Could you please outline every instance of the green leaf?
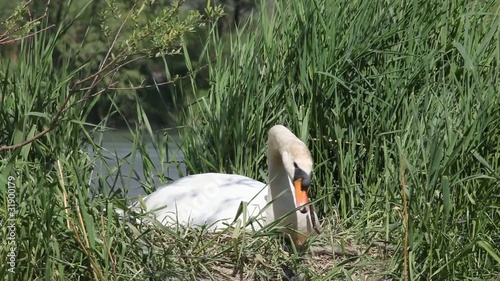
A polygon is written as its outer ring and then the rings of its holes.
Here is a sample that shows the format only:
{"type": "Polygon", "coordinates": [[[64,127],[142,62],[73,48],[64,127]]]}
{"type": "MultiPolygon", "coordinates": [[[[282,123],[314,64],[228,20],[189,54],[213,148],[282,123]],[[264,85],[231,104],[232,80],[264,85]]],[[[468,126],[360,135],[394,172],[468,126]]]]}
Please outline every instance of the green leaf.
{"type": "Polygon", "coordinates": [[[447,176],[443,176],[441,180],[442,194],[444,210],[444,219],[445,223],[448,220],[450,211],[452,207],[451,205],[450,194],[450,186],[449,179],[447,176]]]}
{"type": "Polygon", "coordinates": [[[499,255],[492,246],[491,244],[485,241],[478,241],[477,244],[479,246],[485,250],[497,263],[497,265],[500,265],[500,257],[499,255]]]}

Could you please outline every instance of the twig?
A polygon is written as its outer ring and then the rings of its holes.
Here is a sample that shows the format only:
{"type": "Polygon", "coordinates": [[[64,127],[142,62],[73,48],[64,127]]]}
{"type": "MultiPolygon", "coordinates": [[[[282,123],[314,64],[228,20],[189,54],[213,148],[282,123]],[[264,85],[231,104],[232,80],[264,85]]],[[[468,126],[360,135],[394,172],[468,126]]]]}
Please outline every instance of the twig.
{"type": "MultiPolygon", "coordinates": [[[[132,87],[127,87],[117,88],[113,87],[107,88],[110,90],[132,90],[145,89],[154,87],[167,85],[172,84],[180,80],[184,79],[193,75],[208,67],[209,65],[210,64],[205,64],[196,69],[192,71],[187,72],[184,76],[177,76],[175,77],[171,80],[165,82],[157,83],[151,85],[147,85],[132,87]]],[[[210,62],[214,62],[219,56],[220,55],[215,55],[210,61],[210,62]]]]}
{"type": "Polygon", "coordinates": [[[135,61],[146,58],[148,56],[139,56],[132,59],[126,61],[116,66],[112,69],[110,70],[101,77],[98,76],[106,70],[112,65],[124,56],[122,51],[122,53],[118,55],[115,59],[106,65],[105,65],[103,69],[88,77],[83,80],[79,81],[78,80],[78,84],[81,84],[94,78],[94,80],[90,86],[83,88],[82,88],[77,91],[86,91],[88,92],[94,88],[95,88],[95,85],[102,81],[105,78],[110,75],[114,75],[118,70],[127,65],[135,61]]]}
{"type": "MultiPolygon", "coordinates": [[[[54,24],[51,25],[35,32],[33,32],[19,38],[8,40],[10,35],[15,33],[27,26],[33,23],[41,21],[43,18],[47,17],[48,13],[48,10],[51,0],[47,0],[46,6],[45,7],[44,14],[35,19],[31,19],[30,21],[15,29],[11,30],[6,30],[4,34],[0,35],[0,45],[2,45],[12,43],[32,36],[36,34],[51,28],[55,26],[54,24]]],[[[30,5],[33,0],[29,0],[24,3],[21,9],[25,9],[26,8],[30,5]]],[[[2,25],[13,18],[14,14],[10,16],[1,23],[2,25]]],[[[31,13],[30,16],[31,18],[31,13]]]]}
{"type": "Polygon", "coordinates": [[[26,145],[40,138],[55,128],[60,117],[63,111],[62,111],[69,101],[71,96],[73,96],[71,92],[66,98],[61,108],[56,114],[51,123],[48,127],[33,137],[20,143],[13,145],[0,147],[0,151],[6,150],[10,150],[18,148],[26,145]]]}
{"type": "MultiPolygon", "coordinates": [[[[125,24],[132,13],[133,9],[136,5],[135,2],[127,15],[120,25],[120,26],[116,32],[112,42],[108,49],[108,50],[99,67],[97,72],[93,75],[79,82],[83,83],[88,80],[93,79],[91,85],[87,88],[87,92],[84,96],[84,99],[90,92],[90,90],[94,88],[99,82],[103,80],[106,76],[99,78],[99,74],[103,72],[117,61],[122,58],[125,51],[123,51],[119,54],[110,62],[106,64],[113,49],[125,24]]],[[[119,69],[118,67],[113,70],[115,70],[119,69]]],[[[108,74],[112,72],[112,69],[108,74]]]]}
{"type": "Polygon", "coordinates": [[[311,246],[309,249],[310,253],[311,252],[315,255],[330,255],[350,257],[356,257],[360,256],[360,252],[353,248],[346,248],[342,249],[341,247],[321,246],[322,247],[316,246],[311,246]]]}
{"type": "Polygon", "coordinates": [[[7,37],[0,39],[0,45],[5,45],[13,43],[24,39],[28,38],[45,31],[55,26],[55,24],[52,24],[48,26],[34,32],[28,34],[21,37],[16,38],[8,40],[7,39],[9,38],[7,37]],[[6,39],[7,41],[5,41],[6,39]]]}
{"type": "Polygon", "coordinates": [[[311,220],[312,225],[314,230],[315,230],[317,234],[321,234],[321,230],[316,221],[316,214],[314,210],[313,204],[310,204],[309,207],[310,211],[309,213],[311,220]]]}
{"type": "Polygon", "coordinates": [[[103,276],[102,272],[99,271],[98,268],[97,264],[91,252],[88,250],[90,247],[88,239],[88,235],[85,229],[85,225],[84,225],[81,213],[78,202],[75,198],[76,203],[77,211],[81,226],[83,229],[83,233],[85,236],[85,241],[87,245],[87,246],[84,245],[81,238],[80,238],[78,229],[74,223],[72,223],[74,234],[75,232],[77,242],[85,253],[89,259],[90,264],[93,271],[98,280],[104,280],[104,276],[103,276]]]}
{"type": "Polygon", "coordinates": [[[75,197],[75,202],[78,216],[81,227],[85,236],[85,240],[87,248],[91,247],[89,242],[87,233],[83,219],[79,205],[77,200],[75,197]]]}
{"type": "Polygon", "coordinates": [[[78,201],[76,201],[76,208],[80,224],[83,231],[84,236],[85,240],[85,245],[82,241],[79,234],[79,230],[75,223],[69,220],[69,210],[67,202],[67,195],[64,188],[64,179],[63,175],[62,166],[59,159],[57,160],[58,170],[59,172],[60,182],[63,187],[63,202],[65,210],[66,217],[66,221],[68,229],[72,229],[75,234],[75,237],[77,242],[88,257],[92,268],[95,275],[100,280],[104,280],[104,276],[98,269],[97,263],[92,255],[89,251],[90,245],[88,238],[88,234],[87,234],[79,206],[78,201]]]}
{"type": "Polygon", "coordinates": [[[66,220],[67,228],[70,229],[71,229],[70,225],[69,216],[69,210],[67,200],[67,196],[65,188],[65,184],[61,165],[60,160],[57,160],[57,164],[58,168],[61,187],[62,187],[63,199],[64,210],[66,215],[66,220]]]}

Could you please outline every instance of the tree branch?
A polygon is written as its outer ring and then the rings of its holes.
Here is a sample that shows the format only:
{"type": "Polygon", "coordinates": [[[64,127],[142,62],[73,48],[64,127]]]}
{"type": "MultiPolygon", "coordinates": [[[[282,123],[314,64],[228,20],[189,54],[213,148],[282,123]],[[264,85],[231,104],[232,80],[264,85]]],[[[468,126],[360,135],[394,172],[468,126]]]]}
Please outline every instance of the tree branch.
{"type": "MultiPolygon", "coordinates": [[[[17,149],[33,142],[39,139],[56,128],[59,120],[62,114],[74,106],[99,95],[108,90],[133,90],[174,83],[179,80],[186,78],[200,71],[209,65],[204,65],[194,71],[189,72],[183,76],[176,76],[173,80],[155,85],[150,85],[127,88],[123,88],[113,87],[118,83],[113,81],[116,73],[125,66],[135,61],[148,57],[139,51],[127,52],[123,50],[110,61],[108,61],[126,23],[132,14],[135,4],[134,4],[116,32],[116,33],[103,60],[100,64],[98,69],[94,73],[83,79],[77,80],[73,86],[68,90],[68,93],[62,105],[52,119],[49,126],[32,137],[19,143],[12,145],[5,145],[0,147],[0,151],[17,149]],[[111,79],[107,86],[92,94],[90,94],[104,79],[111,75],[111,79]],[[75,93],[85,91],[82,98],[68,105],[75,93]],[[91,81],[90,85],[85,87],[83,85],[91,81]],[[129,59],[126,57],[136,56],[129,59]]],[[[47,16],[47,11],[50,0],[48,0],[44,15],[29,23],[37,21],[47,16]]],[[[55,25],[52,25],[37,32],[38,33],[47,30],[55,25]]],[[[37,33],[33,33],[22,38],[14,39],[21,40],[37,33]]],[[[217,60],[216,55],[211,61],[217,60]]],[[[14,42],[13,40],[3,42],[14,42]]],[[[149,48],[147,51],[151,51],[149,48]]],[[[28,4],[32,1],[30,0],[28,4]]],[[[0,43],[2,42],[0,38],[0,43]]]]}
{"type": "MultiPolygon", "coordinates": [[[[19,31],[28,26],[40,21],[48,16],[48,8],[51,0],[47,0],[45,7],[44,14],[35,19],[31,19],[26,23],[19,27],[12,30],[7,29],[4,34],[0,35],[0,45],[8,44],[27,38],[44,31],[51,28],[55,26],[54,24],[37,31],[32,32],[18,38],[10,39],[10,35],[14,34],[19,31]]],[[[34,0],[29,0],[23,4],[21,9],[26,9],[34,0]]],[[[12,20],[15,15],[15,12],[1,23],[2,25],[11,20],[12,20]]]]}

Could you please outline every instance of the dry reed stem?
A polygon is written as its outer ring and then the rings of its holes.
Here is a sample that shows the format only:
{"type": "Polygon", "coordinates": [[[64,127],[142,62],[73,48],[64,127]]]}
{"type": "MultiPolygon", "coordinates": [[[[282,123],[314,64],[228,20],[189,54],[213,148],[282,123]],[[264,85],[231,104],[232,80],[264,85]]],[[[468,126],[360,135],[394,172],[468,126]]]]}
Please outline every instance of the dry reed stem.
{"type": "Polygon", "coordinates": [[[57,161],[58,170],[59,174],[59,181],[61,185],[62,189],[63,197],[63,201],[64,209],[66,216],[66,224],[68,229],[71,229],[69,218],[69,213],[68,209],[67,196],[66,192],[64,179],[62,169],[62,168],[59,158],[57,161]]]}
{"type": "Polygon", "coordinates": [[[407,201],[406,196],[405,175],[405,157],[404,153],[402,157],[401,167],[401,171],[402,193],[403,201],[404,215],[405,235],[404,242],[404,281],[408,281],[408,216],[407,201]]]}
{"type": "Polygon", "coordinates": [[[83,230],[86,246],[83,243],[79,235],[77,226],[69,220],[69,210],[67,200],[67,195],[65,189],[65,184],[63,175],[62,166],[60,160],[57,160],[58,171],[59,173],[59,180],[63,190],[63,201],[64,209],[66,216],[66,222],[68,229],[71,229],[75,232],[76,240],[82,249],[89,258],[90,263],[96,278],[100,280],[104,280],[104,276],[102,274],[98,269],[97,264],[91,254],[87,249],[90,248],[90,244],[88,240],[88,236],[86,232],[83,220],[77,199],[75,203],[77,208],[77,212],[81,226],[83,230]]]}

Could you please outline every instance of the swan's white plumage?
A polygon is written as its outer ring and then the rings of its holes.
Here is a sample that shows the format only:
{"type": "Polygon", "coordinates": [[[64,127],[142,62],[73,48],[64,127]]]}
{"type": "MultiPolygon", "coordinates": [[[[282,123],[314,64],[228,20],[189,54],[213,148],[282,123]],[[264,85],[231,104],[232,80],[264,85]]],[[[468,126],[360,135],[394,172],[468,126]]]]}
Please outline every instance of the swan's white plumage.
{"type": "MultiPolygon", "coordinates": [[[[289,234],[298,245],[302,245],[309,235],[316,234],[311,218],[311,211],[301,213],[293,183],[298,169],[301,174],[309,183],[313,164],[311,155],[306,145],[284,126],[277,125],[269,130],[268,147],[269,186],[261,182],[239,175],[210,173],[187,176],[159,189],[143,199],[146,211],[151,211],[156,219],[167,226],[178,223],[190,226],[211,225],[215,229],[219,229],[233,222],[242,201],[248,202],[247,217],[252,217],[258,215],[262,225],[273,222],[279,218],[285,218],[280,225],[287,227],[283,231],[289,234]],[[265,206],[270,202],[270,206],[265,206]]],[[[136,210],[140,207],[138,202],[131,207],[136,210]]],[[[254,229],[260,228],[258,224],[253,224],[254,229]]],[[[314,212],[313,215],[317,223],[317,217],[314,212]]]]}
{"type": "Polygon", "coordinates": [[[159,189],[143,199],[145,205],[148,211],[153,211],[156,219],[166,225],[171,225],[177,222],[184,225],[192,226],[211,225],[212,228],[220,229],[233,222],[242,201],[248,202],[247,210],[250,215],[254,216],[258,215],[262,207],[266,205],[266,199],[267,195],[266,184],[243,176],[231,174],[210,173],[187,176],[159,189]]]}

